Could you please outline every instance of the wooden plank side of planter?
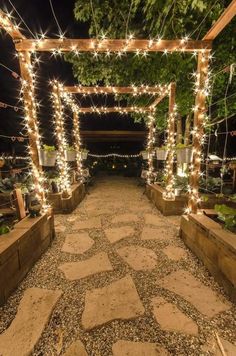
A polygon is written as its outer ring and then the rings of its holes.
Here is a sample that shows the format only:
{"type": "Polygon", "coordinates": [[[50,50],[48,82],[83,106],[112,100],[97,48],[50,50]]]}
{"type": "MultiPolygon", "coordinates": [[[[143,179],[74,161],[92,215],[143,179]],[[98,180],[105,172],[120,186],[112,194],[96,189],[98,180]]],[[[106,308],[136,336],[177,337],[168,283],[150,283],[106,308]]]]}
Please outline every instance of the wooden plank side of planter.
{"type": "Polygon", "coordinates": [[[1,236],[0,245],[0,305],[4,303],[12,292],[22,280],[42,254],[49,246],[54,235],[54,224],[53,215],[43,214],[45,215],[35,218],[31,218],[27,217],[15,225],[14,230],[7,234],[1,236]]]}
{"type": "Polygon", "coordinates": [[[233,234],[224,230],[220,225],[208,217],[203,215],[192,214],[188,216],[182,216],[181,220],[180,235],[186,244],[191,250],[204,264],[217,281],[231,298],[232,300],[236,301],[236,236],[233,234]]]}

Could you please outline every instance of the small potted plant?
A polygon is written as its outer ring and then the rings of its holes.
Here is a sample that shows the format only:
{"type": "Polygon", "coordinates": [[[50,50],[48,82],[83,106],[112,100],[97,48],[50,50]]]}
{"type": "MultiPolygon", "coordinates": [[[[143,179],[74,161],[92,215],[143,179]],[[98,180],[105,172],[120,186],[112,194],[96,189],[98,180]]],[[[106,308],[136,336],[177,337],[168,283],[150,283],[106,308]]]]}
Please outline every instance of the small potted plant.
{"type": "Polygon", "coordinates": [[[43,149],[40,149],[39,156],[40,165],[45,166],[46,166],[50,167],[55,166],[57,154],[57,152],[54,146],[43,145],[43,149]]]}
{"type": "Polygon", "coordinates": [[[184,144],[179,144],[176,146],[177,162],[180,164],[187,163],[191,163],[192,159],[192,146],[187,146],[184,144]]]}
{"type": "Polygon", "coordinates": [[[161,146],[163,147],[158,147],[156,150],[156,154],[157,160],[166,160],[167,158],[168,151],[167,150],[167,146],[161,146]]]}
{"type": "Polygon", "coordinates": [[[82,149],[81,153],[82,155],[82,159],[87,159],[88,154],[88,150],[86,149],[82,149]]]}
{"type": "Polygon", "coordinates": [[[145,160],[149,159],[148,158],[148,152],[146,151],[141,151],[142,158],[145,160]]]}
{"type": "Polygon", "coordinates": [[[186,176],[182,176],[176,175],[175,178],[174,186],[175,192],[175,196],[180,196],[182,192],[186,192],[187,191],[188,183],[188,177],[186,176]]]}
{"type": "Polygon", "coordinates": [[[68,146],[66,152],[66,160],[69,162],[75,161],[76,157],[76,155],[75,148],[72,146],[68,146]]]}

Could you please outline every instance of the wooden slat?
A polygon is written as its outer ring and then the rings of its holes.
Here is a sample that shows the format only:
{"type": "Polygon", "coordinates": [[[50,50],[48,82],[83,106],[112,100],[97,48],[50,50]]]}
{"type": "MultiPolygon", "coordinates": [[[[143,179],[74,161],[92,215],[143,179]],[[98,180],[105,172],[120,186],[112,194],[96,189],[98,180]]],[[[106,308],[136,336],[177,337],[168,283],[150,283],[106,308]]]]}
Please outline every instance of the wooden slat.
{"type": "Polygon", "coordinates": [[[13,24],[10,18],[11,17],[8,17],[6,13],[4,13],[0,8],[0,27],[1,27],[11,36],[13,40],[21,39],[25,39],[25,36],[22,34],[17,26],[13,24]]]}
{"type": "Polygon", "coordinates": [[[126,114],[127,113],[136,112],[143,113],[153,111],[148,107],[121,107],[123,108],[117,107],[80,107],[79,110],[80,113],[98,113],[96,114],[103,113],[114,113],[114,112],[126,114]]]}
{"type": "Polygon", "coordinates": [[[95,86],[95,87],[73,86],[65,86],[64,85],[63,90],[69,93],[80,94],[132,94],[147,94],[145,93],[152,94],[157,94],[161,91],[165,89],[165,86],[159,86],[151,87],[147,86],[135,87],[99,87],[95,86]]]}
{"type": "Polygon", "coordinates": [[[85,39],[44,39],[37,41],[30,39],[24,39],[15,43],[16,49],[19,51],[47,51],[51,52],[59,50],[63,52],[79,51],[84,52],[104,52],[108,51],[115,52],[120,52],[124,51],[131,52],[143,51],[152,52],[167,51],[171,52],[176,51],[188,51],[186,52],[201,51],[205,49],[211,50],[212,46],[212,42],[203,40],[189,40],[184,42],[181,40],[165,40],[155,41],[150,45],[150,40],[138,39],[131,40],[117,39],[110,40],[106,39],[105,40],[85,39]]]}
{"type": "Polygon", "coordinates": [[[150,105],[150,109],[154,109],[167,95],[166,93],[161,96],[156,98],[152,104],[150,105]]]}
{"type": "Polygon", "coordinates": [[[233,0],[230,4],[225,10],[218,20],[216,21],[212,27],[203,38],[203,40],[214,40],[219,34],[227,25],[233,18],[236,14],[236,0],[233,0]]]}

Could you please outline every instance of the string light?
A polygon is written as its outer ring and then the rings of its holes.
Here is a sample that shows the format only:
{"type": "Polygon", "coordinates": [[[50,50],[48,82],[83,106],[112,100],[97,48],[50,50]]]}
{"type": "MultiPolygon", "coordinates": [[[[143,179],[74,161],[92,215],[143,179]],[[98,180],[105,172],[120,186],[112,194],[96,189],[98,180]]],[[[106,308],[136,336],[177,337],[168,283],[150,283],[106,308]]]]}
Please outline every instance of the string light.
{"type": "Polygon", "coordinates": [[[155,123],[155,118],[153,113],[149,115],[148,116],[148,120],[147,124],[149,129],[149,133],[148,136],[146,149],[148,154],[148,164],[147,179],[147,183],[149,184],[153,183],[154,179],[154,166],[153,162],[155,155],[155,147],[154,149],[155,141],[155,134],[156,130],[155,123]]]}
{"type": "Polygon", "coordinates": [[[141,153],[137,154],[119,154],[115,153],[103,154],[92,154],[88,153],[88,156],[96,158],[107,158],[111,157],[128,158],[136,158],[141,156],[141,153]]]}
{"type": "Polygon", "coordinates": [[[74,147],[76,155],[76,160],[77,172],[79,181],[83,182],[83,167],[82,160],[83,162],[82,156],[81,143],[80,134],[79,123],[79,119],[78,115],[79,109],[78,105],[75,102],[72,95],[66,92],[63,85],[59,83],[59,89],[60,95],[62,99],[68,107],[72,110],[73,116],[73,127],[74,147]]]}
{"type": "Polygon", "coordinates": [[[60,97],[60,85],[55,79],[52,83],[53,90],[52,91],[52,100],[54,108],[55,114],[54,116],[55,120],[55,131],[58,145],[58,149],[57,162],[60,174],[59,175],[59,186],[63,196],[67,197],[71,195],[70,179],[69,172],[69,167],[67,162],[66,153],[68,146],[65,133],[64,124],[63,112],[63,108],[60,97]]]}
{"type": "Polygon", "coordinates": [[[26,55],[20,52],[19,57],[22,71],[25,75],[25,79],[21,79],[22,88],[21,86],[21,93],[24,99],[25,117],[24,123],[28,133],[31,134],[31,138],[29,138],[29,148],[30,159],[31,173],[34,183],[33,188],[36,194],[36,198],[41,202],[43,212],[48,210],[49,206],[46,200],[45,193],[44,185],[46,181],[42,168],[38,165],[39,161],[39,154],[41,147],[41,138],[39,132],[39,127],[37,117],[37,105],[35,97],[35,90],[34,86],[35,80],[35,76],[32,65],[30,61],[30,55],[28,54],[26,55]],[[32,140],[32,136],[34,136],[34,140],[32,140]]]}
{"type": "Polygon", "coordinates": [[[167,127],[167,135],[166,144],[165,142],[167,149],[167,159],[165,167],[165,176],[167,177],[166,182],[165,190],[163,193],[163,198],[167,200],[175,200],[174,183],[173,165],[175,156],[175,134],[174,129],[175,125],[175,121],[177,114],[177,108],[176,103],[173,107],[173,109],[169,113],[167,127]]]}

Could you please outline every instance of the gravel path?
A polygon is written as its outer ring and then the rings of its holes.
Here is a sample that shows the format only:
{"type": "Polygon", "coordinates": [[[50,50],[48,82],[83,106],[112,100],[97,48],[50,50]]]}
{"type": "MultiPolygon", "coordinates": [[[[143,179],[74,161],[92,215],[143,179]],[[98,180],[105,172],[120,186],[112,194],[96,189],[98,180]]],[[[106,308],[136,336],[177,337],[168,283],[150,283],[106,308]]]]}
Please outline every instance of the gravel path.
{"type": "MultiPolygon", "coordinates": [[[[84,345],[89,356],[112,356],[112,345],[121,340],[150,343],[154,343],[168,351],[170,355],[214,355],[203,345],[217,333],[222,338],[236,345],[236,308],[227,299],[223,292],[201,263],[184,245],[178,234],[180,217],[163,217],[143,194],[143,188],[138,187],[135,179],[109,177],[99,179],[81,204],[71,215],[55,215],[56,237],[51,247],[37,263],[5,305],[0,310],[0,334],[7,329],[16,315],[17,309],[25,291],[29,288],[35,287],[53,290],[59,290],[63,292],[53,311],[50,320],[34,350],[33,355],[63,355],[73,341],[80,340],[84,345]],[[133,289],[137,289],[137,296],[144,311],[129,319],[116,316],[117,308],[126,308],[125,295],[121,306],[113,297],[116,309],[112,311],[112,304],[103,306],[112,320],[101,325],[101,317],[105,317],[100,309],[94,312],[94,323],[99,325],[87,330],[82,323],[82,317],[87,307],[85,303],[88,294],[95,293],[98,288],[102,289],[122,279],[131,280],[133,289]],[[195,288],[206,288],[215,304],[213,310],[204,312],[204,305],[197,306],[201,301],[191,302],[184,297],[185,289],[175,292],[168,287],[168,282],[177,271],[184,279],[190,275],[190,288],[194,278],[195,288]],[[84,276],[76,280],[67,279],[61,267],[65,264],[71,266],[73,262],[85,261],[102,252],[106,254],[106,264],[110,263],[113,268],[105,268],[102,273],[100,265],[96,274],[96,262],[88,271],[88,276],[84,278],[86,270],[74,275],[84,276]],[[87,251],[81,254],[66,252],[68,248],[73,252],[74,234],[70,239],[72,245],[65,247],[66,236],[77,233],[87,239],[89,246],[86,250],[86,239],[82,246],[74,245],[77,250],[82,248],[87,251]],[[165,317],[165,306],[169,312],[174,310],[184,323],[184,332],[172,328],[180,327],[174,322],[172,314],[165,317]],[[194,332],[188,331],[187,321],[194,332]],[[87,220],[87,224],[78,222],[87,220]],[[138,262],[140,256],[140,267],[138,262]]],[[[210,302],[207,298],[205,308],[209,307],[210,302]]],[[[200,297],[204,301],[204,293],[200,297]]]]}

